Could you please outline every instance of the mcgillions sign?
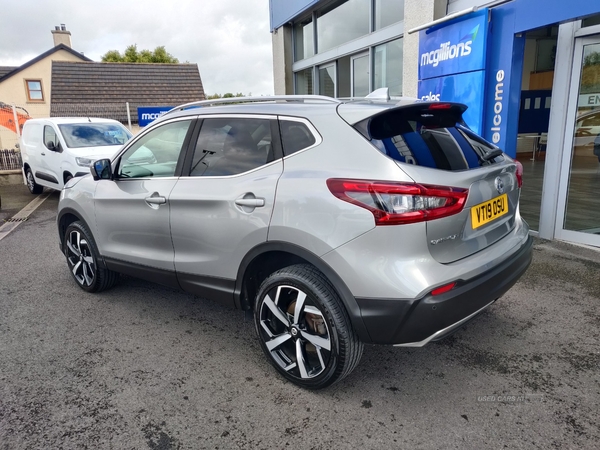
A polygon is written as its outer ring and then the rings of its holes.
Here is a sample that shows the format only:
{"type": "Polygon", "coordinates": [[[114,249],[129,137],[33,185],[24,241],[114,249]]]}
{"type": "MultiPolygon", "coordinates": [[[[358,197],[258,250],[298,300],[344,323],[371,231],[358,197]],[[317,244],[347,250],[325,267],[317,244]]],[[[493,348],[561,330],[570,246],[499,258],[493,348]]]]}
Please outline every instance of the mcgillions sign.
{"type": "Polygon", "coordinates": [[[169,106],[165,106],[161,107],[138,107],[138,124],[140,127],[144,127],[167,112],[173,108],[169,106]]]}
{"type": "Polygon", "coordinates": [[[486,50],[488,30],[488,17],[487,8],[474,13],[420,32],[419,43],[419,80],[423,80],[437,77],[481,70],[485,69],[486,50]]]}
{"type": "Polygon", "coordinates": [[[486,45],[488,33],[488,10],[484,9],[472,14],[461,17],[420,32],[419,55],[419,85],[418,94],[419,98],[425,101],[452,101],[466,104],[468,108],[463,117],[467,124],[476,132],[482,134],[484,130],[483,125],[484,103],[482,94],[485,88],[486,45]]]}
{"type": "MultiPolygon", "coordinates": [[[[470,39],[465,42],[460,42],[452,46],[450,41],[440,44],[440,48],[421,55],[420,66],[428,65],[433,65],[433,67],[437,67],[440,62],[456,58],[470,55],[472,50],[471,46],[474,40],[470,39]]],[[[476,36],[479,26],[477,26],[470,35],[474,37],[476,36]]]]}

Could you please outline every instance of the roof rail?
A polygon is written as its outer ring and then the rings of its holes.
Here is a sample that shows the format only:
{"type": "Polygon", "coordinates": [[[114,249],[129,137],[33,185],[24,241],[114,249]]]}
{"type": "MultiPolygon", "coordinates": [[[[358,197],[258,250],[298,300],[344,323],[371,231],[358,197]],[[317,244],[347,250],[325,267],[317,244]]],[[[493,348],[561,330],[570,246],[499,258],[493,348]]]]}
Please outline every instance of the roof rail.
{"type": "Polygon", "coordinates": [[[201,107],[218,105],[236,103],[236,104],[266,102],[274,102],[283,101],[293,103],[318,102],[339,104],[341,101],[330,97],[317,95],[278,95],[276,96],[244,97],[239,97],[223,98],[191,102],[176,107],[163,114],[163,116],[170,113],[196,107],[201,107]]]}

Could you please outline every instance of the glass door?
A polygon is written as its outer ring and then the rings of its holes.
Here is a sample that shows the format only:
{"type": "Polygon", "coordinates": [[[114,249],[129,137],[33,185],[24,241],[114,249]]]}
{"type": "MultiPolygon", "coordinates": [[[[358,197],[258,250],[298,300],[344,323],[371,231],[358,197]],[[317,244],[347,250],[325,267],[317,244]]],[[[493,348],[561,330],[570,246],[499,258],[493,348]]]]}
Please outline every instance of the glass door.
{"type": "Polygon", "coordinates": [[[561,170],[561,185],[559,191],[559,209],[557,213],[556,236],[561,239],[600,247],[600,35],[576,39],[568,109],[568,117],[561,170]]]}
{"type": "Polygon", "coordinates": [[[351,58],[351,82],[352,88],[351,97],[364,97],[368,95],[370,91],[369,88],[369,54],[365,53],[351,58]]]}
{"type": "Polygon", "coordinates": [[[326,96],[335,97],[337,96],[336,81],[336,67],[335,63],[326,65],[320,66],[318,71],[319,79],[319,90],[318,94],[326,96]]]}

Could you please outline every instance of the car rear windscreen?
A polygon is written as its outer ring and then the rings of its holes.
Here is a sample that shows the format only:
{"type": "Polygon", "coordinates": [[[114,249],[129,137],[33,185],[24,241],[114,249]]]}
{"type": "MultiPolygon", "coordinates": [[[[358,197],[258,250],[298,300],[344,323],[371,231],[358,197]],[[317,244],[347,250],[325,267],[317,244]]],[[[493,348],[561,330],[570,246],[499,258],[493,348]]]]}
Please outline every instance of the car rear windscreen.
{"type": "Polygon", "coordinates": [[[390,157],[398,162],[451,171],[467,170],[503,161],[502,153],[499,148],[486,141],[467,127],[462,120],[462,113],[467,107],[459,104],[424,104],[418,103],[409,107],[392,109],[368,119],[356,125],[357,129],[370,140],[373,145],[390,157]]]}

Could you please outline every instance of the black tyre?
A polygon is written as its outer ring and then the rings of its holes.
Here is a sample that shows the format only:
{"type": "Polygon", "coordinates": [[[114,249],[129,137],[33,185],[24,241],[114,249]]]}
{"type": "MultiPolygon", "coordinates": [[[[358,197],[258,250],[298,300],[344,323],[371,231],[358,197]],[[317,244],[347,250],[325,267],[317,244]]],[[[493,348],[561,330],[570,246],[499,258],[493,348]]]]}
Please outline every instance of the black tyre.
{"type": "Polygon", "coordinates": [[[43,190],[43,187],[37,184],[30,168],[26,168],[26,179],[28,188],[31,194],[41,194],[43,190]]]}
{"type": "Polygon", "coordinates": [[[257,295],[254,309],[255,323],[261,345],[270,362],[284,377],[299,386],[310,389],[321,389],[343,379],[356,367],[362,355],[363,347],[351,325],[348,314],[335,290],[323,274],[310,265],[301,264],[284,268],[270,275],[262,284],[257,295]]]}
{"type": "Polygon", "coordinates": [[[91,233],[83,222],[75,221],[68,226],[64,238],[64,248],[69,269],[74,279],[81,288],[89,292],[100,292],[113,286],[118,279],[118,273],[100,267],[97,262],[99,254],[91,233]]]}

